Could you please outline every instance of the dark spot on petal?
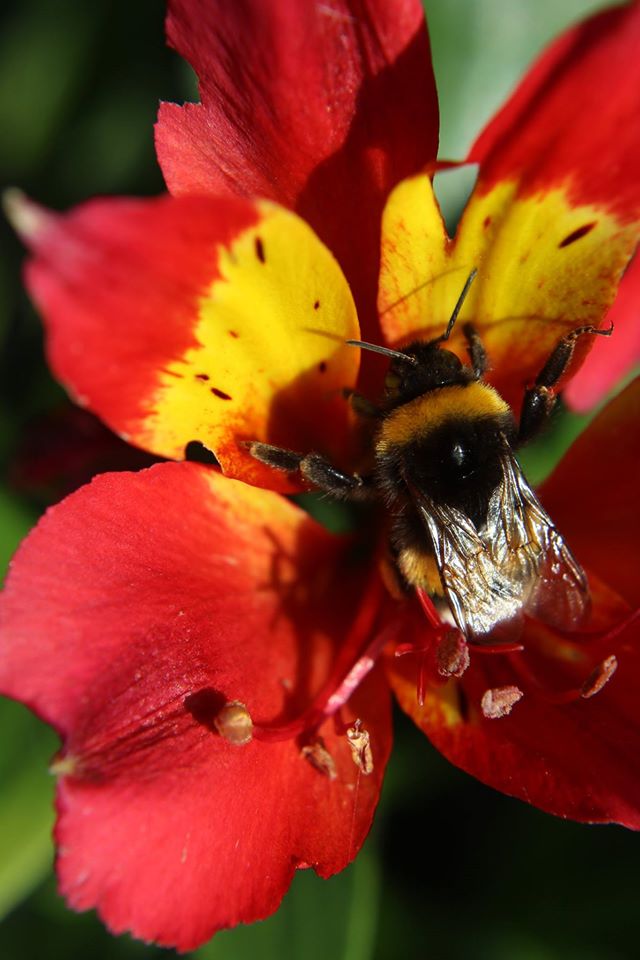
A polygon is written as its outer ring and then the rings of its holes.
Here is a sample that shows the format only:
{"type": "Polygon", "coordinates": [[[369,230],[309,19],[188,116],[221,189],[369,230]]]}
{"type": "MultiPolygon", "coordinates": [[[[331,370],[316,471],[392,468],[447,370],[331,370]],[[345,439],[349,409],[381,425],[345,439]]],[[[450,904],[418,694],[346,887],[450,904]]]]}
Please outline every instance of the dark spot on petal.
{"type": "Polygon", "coordinates": [[[320,306],[320,301],[318,300],[316,300],[313,306],[314,310],[318,310],[320,306]]]}
{"type": "Polygon", "coordinates": [[[583,227],[578,228],[565,237],[559,244],[559,248],[565,247],[580,239],[592,231],[597,224],[597,222],[592,222],[581,226],[583,227]]]}
{"type": "Polygon", "coordinates": [[[210,379],[208,374],[204,373],[198,373],[200,374],[195,374],[195,378],[202,381],[207,381],[210,379]]]}
{"type": "Polygon", "coordinates": [[[226,400],[230,400],[233,398],[228,394],[220,389],[213,387],[215,388],[211,388],[211,393],[221,399],[226,400]]]}
{"type": "Polygon", "coordinates": [[[261,263],[265,263],[266,259],[263,241],[260,237],[255,237],[255,251],[257,257],[261,263]]]}
{"type": "Polygon", "coordinates": [[[490,226],[492,222],[492,217],[490,216],[486,216],[483,222],[483,227],[486,229],[490,226]]]}
{"type": "Polygon", "coordinates": [[[185,448],[185,459],[189,461],[194,462],[218,466],[218,461],[212,452],[200,441],[193,440],[188,442],[185,448]]]}
{"type": "Polygon", "coordinates": [[[229,330],[228,332],[231,337],[235,339],[236,339],[240,336],[239,335],[236,331],[232,330],[229,330]]]}
{"type": "Polygon", "coordinates": [[[321,361],[318,366],[318,369],[320,373],[324,373],[327,369],[327,365],[326,361],[321,361]]]}

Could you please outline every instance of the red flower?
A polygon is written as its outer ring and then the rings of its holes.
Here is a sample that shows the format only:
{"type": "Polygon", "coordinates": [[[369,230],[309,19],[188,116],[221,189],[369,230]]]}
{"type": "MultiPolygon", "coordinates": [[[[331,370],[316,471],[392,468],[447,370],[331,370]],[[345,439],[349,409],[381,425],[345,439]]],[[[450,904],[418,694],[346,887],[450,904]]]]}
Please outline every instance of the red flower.
{"type": "MultiPolygon", "coordinates": [[[[634,772],[637,745],[637,542],[637,385],[628,389],[585,432],[540,495],[590,574],[594,614],[581,635],[563,633],[528,619],[520,649],[489,655],[472,646],[469,667],[457,678],[438,674],[436,642],[413,594],[394,600],[382,583],[374,523],[351,538],[333,537],[278,493],[300,490],[299,480],[252,459],[244,440],[327,454],[346,470],[365,454],[342,390],[356,385],[359,353],[343,341],[360,336],[397,345],[440,335],[471,266],[480,271],[460,314],[479,329],[494,367],[488,378],[515,407],[561,336],[578,325],[600,323],[639,237],[640,185],[637,177],[640,5],[616,8],[569,32],[545,54],[470,152],[481,174],[454,241],[447,238],[430,186],[436,147],[437,107],[425,28],[418,0],[270,4],[173,1],[168,20],[169,39],[199,72],[202,104],[161,107],[157,148],[171,195],[153,200],[101,200],[60,217],[21,201],[14,216],[33,252],[26,280],[47,321],[51,366],[73,394],[129,440],[156,454],[180,459],[193,440],[213,451],[226,475],[196,463],[164,463],[143,472],[102,476],[49,511],[16,555],[3,600],[2,688],[34,709],[59,731],[58,872],[62,892],[78,910],[96,905],[109,928],[189,950],[221,927],[266,916],[277,907],[297,867],[310,865],[325,877],[343,868],[356,854],[371,823],[391,742],[389,680],[402,705],[449,758],[486,782],[559,815],[640,826],[640,781],[634,772]],[[414,656],[394,657],[395,641],[410,644],[414,656]]],[[[592,338],[577,342],[573,373],[592,338]]],[[[461,329],[451,348],[464,351],[461,329]]]]}

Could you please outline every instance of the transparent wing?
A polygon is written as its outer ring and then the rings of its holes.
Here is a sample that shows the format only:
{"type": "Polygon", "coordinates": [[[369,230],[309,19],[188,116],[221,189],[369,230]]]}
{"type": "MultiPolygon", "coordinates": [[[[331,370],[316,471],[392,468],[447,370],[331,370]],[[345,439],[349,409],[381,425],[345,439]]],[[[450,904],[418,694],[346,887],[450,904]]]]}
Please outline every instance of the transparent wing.
{"type": "Polygon", "coordinates": [[[520,635],[522,621],[522,587],[497,566],[487,543],[478,533],[472,522],[460,510],[445,504],[436,503],[426,496],[418,495],[418,507],[432,539],[437,563],[445,594],[457,626],[467,638],[481,640],[501,624],[503,639],[515,640],[520,635]]]}
{"type": "Polygon", "coordinates": [[[584,574],[527,482],[510,448],[505,448],[501,461],[501,479],[490,500],[486,523],[479,531],[465,514],[452,506],[437,503],[420,491],[414,493],[419,511],[431,537],[445,594],[457,625],[467,638],[482,642],[491,632],[493,640],[516,640],[521,632],[524,612],[561,629],[573,629],[582,621],[589,609],[589,594],[584,574]]]}
{"type": "Polygon", "coordinates": [[[505,449],[502,458],[503,481],[496,492],[502,497],[495,511],[490,508],[487,529],[482,535],[494,545],[496,562],[506,572],[512,570],[514,576],[527,585],[524,600],[524,608],[528,614],[559,629],[574,630],[586,617],[590,608],[590,597],[585,574],[529,485],[517,461],[509,449],[505,449]]]}

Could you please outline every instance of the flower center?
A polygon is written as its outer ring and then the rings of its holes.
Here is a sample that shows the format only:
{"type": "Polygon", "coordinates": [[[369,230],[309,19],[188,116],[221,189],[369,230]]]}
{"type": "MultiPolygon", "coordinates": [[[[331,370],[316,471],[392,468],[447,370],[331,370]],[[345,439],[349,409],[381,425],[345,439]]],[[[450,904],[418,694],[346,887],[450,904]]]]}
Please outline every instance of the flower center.
{"type": "Polygon", "coordinates": [[[394,652],[396,657],[412,656],[417,658],[416,698],[420,706],[424,705],[428,683],[462,678],[478,654],[499,656],[514,682],[487,686],[480,700],[481,713],[488,719],[497,719],[508,715],[516,704],[526,696],[542,698],[549,704],[558,706],[589,699],[599,693],[613,677],[618,667],[618,658],[612,651],[616,638],[640,616],[640,609],[631,613],[610,630],[596,634],[576,634],[557,639],[562,648],[555,651],[543,648],[534,642],[528,650],[523,644],[506,642],[482,643],[466,640],[458,629],[442,622],[431,598],[421,590],[416,593],[428,623],[428,632],[420,641],[399,644],[394,652]],[[553,685],[554,674],[563,677],[569,663],[574,675],[588,656],[589,666],[575,683],[559,688],[553,685]],[[596,660],[595,651],[608,650],[606,656],[596,660]]]}

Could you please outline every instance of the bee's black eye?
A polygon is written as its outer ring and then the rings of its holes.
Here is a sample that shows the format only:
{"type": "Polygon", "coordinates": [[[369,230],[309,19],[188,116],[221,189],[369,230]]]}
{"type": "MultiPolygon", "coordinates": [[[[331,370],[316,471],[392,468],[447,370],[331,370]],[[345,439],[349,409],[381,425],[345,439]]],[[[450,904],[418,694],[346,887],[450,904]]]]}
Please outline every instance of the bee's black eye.
{"type": "Polygon", "coordinates": [[[468,445],[461,441],[456,441],[451,446],[449,452],[449,462],[447,471],[452,475],[452,479],[464,479],[470,476],[474,471],[477,465],[477,456],[472,448],[468,445]]]}
{"type": "Polygon", "coordinates": [[[456,442],[453,446],[451,452],[452,459],[455,465],[460,467],[464,466],[466,461],[468,458],[468,452],[462,443],[456,442]]]}

